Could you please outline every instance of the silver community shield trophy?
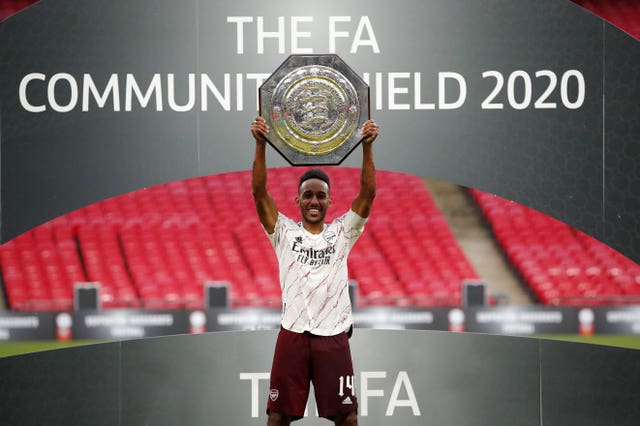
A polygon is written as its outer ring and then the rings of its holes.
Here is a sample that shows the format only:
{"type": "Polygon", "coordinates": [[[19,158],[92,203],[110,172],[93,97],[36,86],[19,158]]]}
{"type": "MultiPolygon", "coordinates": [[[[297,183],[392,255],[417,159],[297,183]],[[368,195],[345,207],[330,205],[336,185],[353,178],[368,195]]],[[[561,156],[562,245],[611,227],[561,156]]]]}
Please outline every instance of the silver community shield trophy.
{"type": "Polygon", "coordinates": [[[360,132],[362,126],[369,118],[369,86],[340,58],[334,54],[323,55],[290,55],[262,85],[259,90],[260,115],[265,119],[270,128],[266,139],[291,165],[336,165],[341,163],[362,140],[360,132]]]}

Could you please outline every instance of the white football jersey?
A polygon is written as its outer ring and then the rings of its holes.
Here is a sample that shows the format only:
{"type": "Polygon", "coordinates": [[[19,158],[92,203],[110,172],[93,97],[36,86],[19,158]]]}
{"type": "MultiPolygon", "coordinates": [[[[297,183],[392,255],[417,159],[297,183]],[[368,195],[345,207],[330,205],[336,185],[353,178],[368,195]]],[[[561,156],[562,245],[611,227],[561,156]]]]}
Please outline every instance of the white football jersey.
{"type": "Polygon", "coordinates": [[[366,220],[351,210],[324,227],[323,233],[313,234],[305,230],[301,222],[296,222],[279,213],[273,234],[267,234],[278,257],[283,305],[282,326],[291,331],[301,333],[305,331],[322,336],[335,335],[348,330],[352,324],[352,312],[348,289],[347,256],[363,230],[366,220]]]}

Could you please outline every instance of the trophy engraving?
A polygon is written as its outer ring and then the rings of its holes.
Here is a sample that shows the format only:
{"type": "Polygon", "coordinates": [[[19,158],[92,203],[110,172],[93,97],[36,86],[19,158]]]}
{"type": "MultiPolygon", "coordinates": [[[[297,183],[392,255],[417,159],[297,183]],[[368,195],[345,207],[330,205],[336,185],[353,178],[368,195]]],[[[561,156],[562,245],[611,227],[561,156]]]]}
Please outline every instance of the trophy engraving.
{"type": "Polygon", "coordinates": [[[270,144],[284,156],[292,165],[328,164],[339,164],[357,145],[361,140],[357,130],[369,117],[369,89],[362,79],[336,55],[291,55],[260,88],[260,112],[271,128],[266,137],[270,144]]]}

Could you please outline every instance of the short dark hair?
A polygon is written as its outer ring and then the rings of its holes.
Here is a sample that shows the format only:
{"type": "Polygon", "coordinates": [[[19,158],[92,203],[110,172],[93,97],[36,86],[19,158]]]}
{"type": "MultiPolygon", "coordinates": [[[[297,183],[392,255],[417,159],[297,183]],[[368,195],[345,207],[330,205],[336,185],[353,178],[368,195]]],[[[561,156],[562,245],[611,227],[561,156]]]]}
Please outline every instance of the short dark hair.
{"type": "Polygon", "coordinates": [[[311,168],[304,173],[300,178],[298,188],[299,189],[306,180],[313,179],[319,179],[325,182],[330,189],[330,181],[329,177],[323,170],[316,168],[311,168]]]}

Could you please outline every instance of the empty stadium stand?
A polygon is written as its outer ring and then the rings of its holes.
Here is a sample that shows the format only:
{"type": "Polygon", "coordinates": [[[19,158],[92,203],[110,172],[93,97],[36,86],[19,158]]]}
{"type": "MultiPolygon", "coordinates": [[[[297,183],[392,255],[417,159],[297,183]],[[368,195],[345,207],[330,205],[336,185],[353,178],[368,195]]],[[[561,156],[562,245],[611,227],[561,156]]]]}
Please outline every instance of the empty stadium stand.
{"type": "Polygon", "coordinates": [[[604,244],[585,234],[555,219],[529,208],[490,194],[475,190],[470,190],[472,195],[492,227],[496,239],[503,248],[511,263],[515,267],[541,303],[548,305],[588,305],[592,306],[603,305],[636,304],[640,302],[640,266],[604,244]]]}
{"type": "MultiPolygon", "coordinates": [[[[70,310],[73,306],[74,283],[97,282],[101,284],[101,303],[104,308],[182,309],[202,307],[204,302],[204,283],[229,282],[231,306],[280,306],[280,294],[277,266],[271,247],[257,219],[251,197],[249,172],[237,172],[174,182],[108,199],[70,213],[29,231],[0,247],[0,264],[9,308],[23,311],[70,310]]],[[[457,243],[444,217],[435,204],[421,178],[392,172],[378,172],[378,197],[367,230],[355,247],[349,261],[349,276],[359,284],[359,305],[428,306],[460,305],[461,282],[480,279],[457,243]]],[[[526,207],[477,190],[470,191],[491,226],[496,239],[523,280],[541,303],[549,305],[583,305],[640,303],[640,266],[589,236],[563,223],[526,207]]],[[[358,185],[359,169],[331,167],[333,204],[328,216],[329,221],[348,209],[358,185]]],[[[295,168],[270,169],[270,190],[282,211],[293,217],[299,217],[294,201],[299,170],[295,168]]]]}
{"type": "MultiPolygon", "coordinates": [[[[103,308],[138,307],[158,309],[201,307],[203,303],[203,283],[211,281],[229,282],[231,306],[278,306],[280,302],[277,266],[270,246],[257,220],[250,194],[248,173],[242,172],[186,180],[141,190],[97,203],[46,223],[0,246],[0,264],[5,295],[10,308],[21,311],[69,310],[73,308],[73,283],[100,282],[103,308]]],[[[460,304],[460,281],[479,278],[461,251],[443,217],[418,177],[380,171],[378,197],[367,230],[354,249],[349,262],[350,276],[359,283],[360,305],[439,306],[460,304]],[[415,214],[417,204],[423,214],[415,214]]],[[[541,303],[550,305],[619,304],[640,302],[640,266],[590,237],[568,226],[527,208],[478,191],[471,191],[510,260],[541,303]]],[[[633,0],[571,0],[640,39],[640,2],[633,0]]],[[[270,189],[283,213],[294,217],[298,214],[293,200],[299,171],[295,169],[272,169],[270,173],[270,189]]],[[[332,167],[334,204],[328,220],[347,209],[358,182],[358,170],[332,167]]],[[[32,4],[35,0],[3,0],[0,4],[0,21],[32,4]]]]}
{"type": "Polygon", "coordinates": [[[615,25],[635,38],[640,40],[640,3],[636,0],[570,0],[597,15],[607,21],[615,25]]]}
{"type": "MultiPolygon", "coordinates": [[[[101,284],[101,304],[105,308],[142,307],[149,309],[174,309],[203,307],[204,285],[208,282],[226,282],[230,284],[231,306],[279,306],[281,302],[277,265],[273,251],[258,221],[250,190],[250,172],[238,172],[173,182],[108,199],[67,214],[34,229],[0,247],[0,259],[9,307],[16,310],[63,310],[73,308],[73,283],[96,282],[101,284]]],[[[460,282],[479,278],[460,249],[443,216],[433,201],[421,178],[397,173],[379,172],[377,200],[366,232],[354,249],[349,264],[350,276],[359,283],[359,301],[361,305],[431,306],[460,304],[460,282]]],[[[332,206],[326,219],[331,220],[348,209],[359,185],[359,168],[328,167],[332,180],[332,206]]],[[[297,168],[270,169],[269,176],[270,190],[282,212],[292,217],[300,217],[294,201],[300,172],[297,168]]]]}

